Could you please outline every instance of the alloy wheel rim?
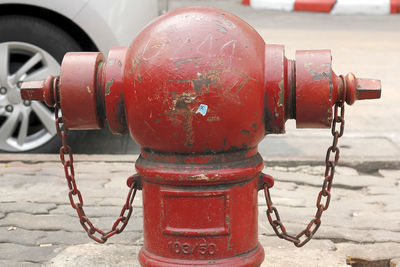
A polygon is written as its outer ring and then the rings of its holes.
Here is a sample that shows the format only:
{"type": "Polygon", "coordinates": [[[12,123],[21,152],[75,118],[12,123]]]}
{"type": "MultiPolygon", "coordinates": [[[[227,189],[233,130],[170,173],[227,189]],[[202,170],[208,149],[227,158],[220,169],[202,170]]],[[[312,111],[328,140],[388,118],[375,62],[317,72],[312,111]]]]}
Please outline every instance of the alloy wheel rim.
{"type": "Polygon", "coordinates": [[[11,152],[17,152],[28,151],[40,147],[52,139],[56,134],[54,112],[48,108],[45,104],[37,101],[25,101],[21,99],[19,87],[23,81],[44,80],[49,74],[58,75],[60,71],[60,65],[51,55],[44,50],[36,46],[27,43],[19,42],[6,42],[0,44],[0,150],[11,152]]]}

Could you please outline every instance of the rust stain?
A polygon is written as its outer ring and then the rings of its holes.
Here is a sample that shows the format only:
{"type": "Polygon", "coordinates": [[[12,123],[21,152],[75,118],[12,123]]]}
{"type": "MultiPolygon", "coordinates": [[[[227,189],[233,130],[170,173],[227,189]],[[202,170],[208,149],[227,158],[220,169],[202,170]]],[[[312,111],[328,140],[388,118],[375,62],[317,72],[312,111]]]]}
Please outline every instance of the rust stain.
{"type": "Polygon", "coordinates": [[[105,95],[109,95],[110,93],[110,89],[114,81],[113,82],[113,78],[112,80],[106,82],[105,87],[105,95]]]}
{"type": "Polygon", "coordinates": [[[216,115],[212,116],[211,116],[207,118],[207,121],[211,121],[209,122],[215,121],[219,121],[222,119],[218,116],[214,116],[216,115]]]}
{"type": "Polygon", "coordinates": [[[185,146],[190,147],[193,145],[194,141],[193,133],[193,128],[192,124],[194,115],[195,115],[194,111],[191,107],[191,103],[197,103],[196,99],[198,95],[193,92],[185,92],[176,96],[172,101],[172,107],[167,111],[165,115],[167,115],[170,120],[176,124],[182,123],[182,116],[183,118],[183,127],[185,134],[185,146]]]}
{"type": "Polygon", "coordinates": [[[209,86],[212,84],[214,84],[220,81],[219,75],[219,71],[217,70],[211,70],[210,72],[206,73],[197,73],[197,75],[198,79],[193,79],[192,81],[193,85],[193,89],[198,92],[202,91],[200,90],[204,88],[205,88],[207,93],[209,92],[209,86]]]}
{"type": "Polygon", "coordinates": [[[174,63],[176,66],[176,70],[180,70],[179,69],[181,65],[186,63],[193,62],[195,63],[196,68],[198,68],[198,63],[201,59],[201,57],[194,57],[190,58],[182,60],[175,61],[174,63]]]}
{"type": "Polygon", "coordinates": [[[140,67],[142,63],[140,59],[136,58],[135,57],[132,61],[132,69],[133,73],[135,73],[137,77],[137,81],[138,80],[140,84],[142,80],[142,79],[141,75],[139,69],[140,71],[140,67]]]}
{"type": "Polygon", "coordinates": [[[196,91],[197,95],[201,95],[204,93],[208,93],[209,91],[209,87],[211,84],[215,84],[219,82],[220,81],[219,72],[223,71],[222,70],[218,69],[213,69],[206,73],[202,73],[198,72],[197,75],[197,79],[185,80],[187,79],[175,80],[170,80],[168,81],[179,83],[192,83],[192,88],[196,91]],[[205,92],[202,92],[202,89],[206,89],[205,92]]]}
{"type": "Polygon", "coordinates": [[[242,128],[241,133],[242,133],[246,135],[250,135],[250,131],[243,129],[242,128]]]}

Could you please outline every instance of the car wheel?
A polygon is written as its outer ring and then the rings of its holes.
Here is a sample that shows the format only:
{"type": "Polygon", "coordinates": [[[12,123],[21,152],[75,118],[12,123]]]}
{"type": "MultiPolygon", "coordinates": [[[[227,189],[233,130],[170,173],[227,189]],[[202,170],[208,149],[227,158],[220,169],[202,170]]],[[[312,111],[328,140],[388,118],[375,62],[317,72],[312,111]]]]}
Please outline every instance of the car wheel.
{"type": "Polygon", "coordinates": [[[61,29],[43,20],[25,16],[5,16],[0,18],[0,150],[8,152],[54,152],[58,150],[60,142],[56,135],[54,110],[47,107],[44,103],[36,101],[23,101],[20,96],[20,86],[23,81],[43,80],[49,75],[59,75],[60,69],[60,64],[65,53],[71,51],[81,51],[80,45],[61,29]]]}

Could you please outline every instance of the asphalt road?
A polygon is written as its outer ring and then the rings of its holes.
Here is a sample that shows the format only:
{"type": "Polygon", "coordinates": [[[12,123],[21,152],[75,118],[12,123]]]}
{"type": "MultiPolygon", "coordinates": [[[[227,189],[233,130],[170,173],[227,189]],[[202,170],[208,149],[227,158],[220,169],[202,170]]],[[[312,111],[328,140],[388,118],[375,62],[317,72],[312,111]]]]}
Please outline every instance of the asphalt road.
{"type": "MultiPolygon", "coordinates": [[[[255,10],[247,6],[241,5],[239,0],[221,0],[205,1],[175,0],[170,2],[170,9],[194,5],[209,5],[224,9],[241,17],[257,30],[267,43],[286,45],[286,56],[294,60],[295,50],[310,49],[331,49],[333,58],[333,70],[338,74],[355,73],[357,77],[382,79],[383,90],[381,100],[360,101],[346,109],[346,125],[345,134],[340,143],[342,150],[342,156],[350,158],[359,157],[380,157],[399,158],[400,151],[400,86],[398,82],[400,61],[400,15],[374,16],[350,16],[303,12],[284,12],[261,10],[255,10]]],[[[263,156],[273,155],[286,156],[324,157],[324,151],[331,143],[330,131],[326,129],[318,130],[300,130],[295,128],[295,120],[286,122],[287,134],[267,136],[258,148],[263,156]]],[[[132,142],[128,136],[123,137],[113,136],[106,131],[98,134],[89,131],[74,150],[81,153],[138,153],[138,147],[132,142]]]]}

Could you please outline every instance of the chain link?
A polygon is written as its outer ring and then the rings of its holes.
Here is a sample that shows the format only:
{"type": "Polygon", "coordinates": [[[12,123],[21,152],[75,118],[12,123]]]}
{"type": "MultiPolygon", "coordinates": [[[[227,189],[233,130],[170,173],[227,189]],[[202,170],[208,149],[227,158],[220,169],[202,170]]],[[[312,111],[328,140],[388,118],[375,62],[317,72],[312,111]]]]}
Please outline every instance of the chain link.
{"type": "Polygon", "coordinates": [[[325,161],[326,168],[325,169],[325,175],[322,187],[317,197],[316,205],[317,211],[313,219],[309,223],[305,229],[300,232],[295,236],[288,234],[284,225],[281,221],[280,216],[278,211],[272,202],[270,193],[267,184],[264,184],[264,191],[266,200],[267,208],[266,214],[269,222],[278,237],[293,243],[297,247],[301,247],[311,240],[314,235],[317,231],[321,224],[321,217],[324,211],[328,209],[331,198],[331,190],[336,166],[338,162],[340,151],[338,147],[338,139],[343,135],[345,122],[344,117],[344,101],[346,94],[346,84],[344,76],[340,76],[343,83],[343,99],[334,105],[334,116],[331,129],[332,130],[333,140],[332,145],[327,150],[325,161]],[[340,124],[339,132],[336,128],[337,124],[340,124]],[[340,109],[340,116],[339,113],[339,107],[340,109]]]}
{"type": "Polygon", "coordinates": [[[60,149],[60,160],[64,167],[65,176],[69,190],[68,196],[70,201],[71,206],[75,209],[79,217],[80,222],[83,228],[87,233],[90,238],[99,243],[104,243],[113,235],[121,233],[125,228],[131,216],[133,209],[132,204],[136,194],[137,189],[138,189],[136,181],[133,179],[124,205],[123,206],[119,216],[114,223],[110,231],[105,232],[95,227],[89,218],[87,217],[83,208],[84,204],[82,195],[78,188],[75,180],[75,176],[73,155],[71,147],[67,145],[66,136],[67,138],[67,129],[62,127],[63,122],[63,118],[58,116],[59,109],[56,103],[55,106],[55,114],[57,135],[62,139],[62,145],[60,149]]]}

